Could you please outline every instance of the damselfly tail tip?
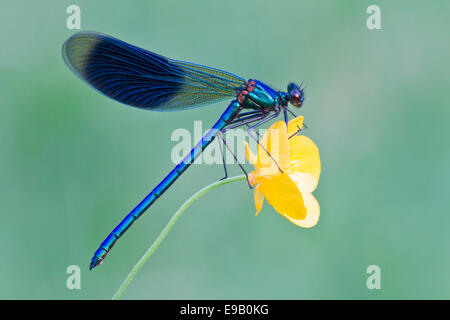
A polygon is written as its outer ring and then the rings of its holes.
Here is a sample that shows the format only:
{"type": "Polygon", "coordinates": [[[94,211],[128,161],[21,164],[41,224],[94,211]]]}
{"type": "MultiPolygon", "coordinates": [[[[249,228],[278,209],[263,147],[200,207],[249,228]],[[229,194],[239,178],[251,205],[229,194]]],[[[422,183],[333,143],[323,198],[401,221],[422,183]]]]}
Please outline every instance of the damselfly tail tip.
{"type": "Polygon", "coordinates": [[[97,263],[93,261],[90,263],[89,270],[91,270],[97,266],[97,263]]]}
{"type": "Polygon", "coordinates": [[[103,262],[103,259],[99,258],[96,256],[94,256],[91,261],[89,268],[89,270],[91,270],[103,262]]]}

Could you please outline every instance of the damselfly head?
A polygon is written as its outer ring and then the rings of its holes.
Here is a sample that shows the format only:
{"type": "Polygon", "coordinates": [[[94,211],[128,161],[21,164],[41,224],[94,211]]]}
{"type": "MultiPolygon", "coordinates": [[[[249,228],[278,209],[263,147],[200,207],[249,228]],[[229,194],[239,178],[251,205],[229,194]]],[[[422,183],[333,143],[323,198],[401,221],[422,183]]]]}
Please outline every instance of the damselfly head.
{"type": "Polygon", "coordinates": [[[289,97],[289,101],[292,105],[300,108],[302,106],[304,99],[304,95],[303,91],[300,86],[294,83],[289,83],[287,89],[289,97]]]}

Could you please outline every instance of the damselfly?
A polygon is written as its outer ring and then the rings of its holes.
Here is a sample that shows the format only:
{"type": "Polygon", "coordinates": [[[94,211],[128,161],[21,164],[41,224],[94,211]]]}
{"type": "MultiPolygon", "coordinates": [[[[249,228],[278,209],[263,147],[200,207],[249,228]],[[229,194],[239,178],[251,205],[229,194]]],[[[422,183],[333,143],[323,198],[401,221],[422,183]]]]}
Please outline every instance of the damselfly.
{"type": "Polygon", "coordinates": [[[64,44],[62,50],[64,61],[75,74],[105,95],[119,102],[142,109],[158,111],[171,111],[187,109],[227,99],[233,99],[218,120],[191,151],[120,223],[103,242],[95,253],[90,264],[90,270],[101,263],[116,242],[134,222],[138,218],[158,199],[217,136],[227,146],[221,135],[228,130],[246,125],[250,136],[256,140],[252,130],[284,113],[284,121],[288,122],[288,112],[294,114],[288,108],[289,103],[296,107],[302,107],[304,96],[301,86],[294,83],[288,84],[286,92],[275,90],[262,82],[254,79],[246,80],[233,74],[213,68],[177,60],[170,59],[106,35],[90,32],[80,32],[69,38],[64,44]]]}

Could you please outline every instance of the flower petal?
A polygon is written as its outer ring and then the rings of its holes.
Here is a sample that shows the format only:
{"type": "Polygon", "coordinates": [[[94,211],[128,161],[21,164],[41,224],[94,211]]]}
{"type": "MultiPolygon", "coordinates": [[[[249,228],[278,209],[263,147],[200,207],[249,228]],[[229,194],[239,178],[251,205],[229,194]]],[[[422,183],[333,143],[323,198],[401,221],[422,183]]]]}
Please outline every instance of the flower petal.
{"type": "Polygon", "coordinates": [[[287,131],[288,129],[288,137],[292,136],[294,134],[300,129],[303,127],[303,123],[304,117],[302,116],[300,116],[296,118],[289,121],[288,124],[287,131]]]}
{"type": "Polygon", "coordinates": [[[251,150],[246,141],[244,141],[245,149],[245,155],[248,161],[255,166],[257,162],[257,160],[256,156],[251,150]]]}
{"type": "Polygon", "coordinates": [[[257,216],[261,210],[265,198],[274,208],[278,212],[291,222],[303,228],[310,228],[317,224],[320,214],[320,208],[318,202],[311,193],[317,186],[321,170],[319,151],[315,144],[308,138],[304,136],[294,136],[290,139],[287,139],[303,127],[303,117],[301,116],[289,122],[288,126],[282,121],[275,123],[269,128],[258,146],[257,157],[253,153],[245,141],[245,156],[254,166],[256,170],[249,174],[249,183],[256,187],[254,191],[254,200],[257,216]]]}
{"type": "Polygon", "coordinates": [[[250,172],[247,176],[248,183],[253,187],[257,185],[258,183],[258,176],[256,172],[257,171],[254,171],[250,172]]]}
{"type": "Polygon", "coordinates": [[[289,217],[287,217],[291,222],[301,227],[306,228],[310,228],[316,225],[319,219],[320,213],[320,207],[318,202],[313,195],[309,193],[305,193],[304,195],[303,193],[303,198],[307,213],[305,219],[301,220],[296,219],[289,217]]]}
{"type": "Polygon", "coordinates": [[[306,217],[306,209],[304,204],[302,195],[296,184],[285,174],[280,174],[269,178],[260,177],[260,187],[266,199],[274,208],[278,212],[289,219],[301,220],[306,217]]]}
{"type": "Polygon", "coordinates": [[[321,169],[319,150],[312,140],[305,136],[295,136],[288,140],[290,152],[289,157],[289,168],[285,171],[298,186],[303,193],[311,193],[317,186],[319,180],[321,169]]]}
{"type": "Polygon", "coordinates": [[[263,205],[264,197],[264,195],[261,189],[260,185],[257,185],[254,191],[254,199],[256,210],[256,216],[258,215],[263,205]]]}

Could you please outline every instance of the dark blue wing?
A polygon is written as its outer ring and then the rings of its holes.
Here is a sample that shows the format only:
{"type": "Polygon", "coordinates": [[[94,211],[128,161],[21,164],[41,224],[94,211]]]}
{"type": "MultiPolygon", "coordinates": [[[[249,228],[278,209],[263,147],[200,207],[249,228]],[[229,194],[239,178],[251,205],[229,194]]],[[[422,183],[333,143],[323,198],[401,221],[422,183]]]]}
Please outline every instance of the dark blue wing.
{"type": "Polygon", "coordinates": [[[80,32],[69,38],[64,44],[62,50],[64,60],[72,71],[95,88],[107,96],[122,103],[149,110],[168,111],[186,109],[236,96],[236,90],[244,85],[244,79],[227,72],[216,69],[181,61],[173,60],[134,46],[109,36],[91,32],[80,32]]]}

